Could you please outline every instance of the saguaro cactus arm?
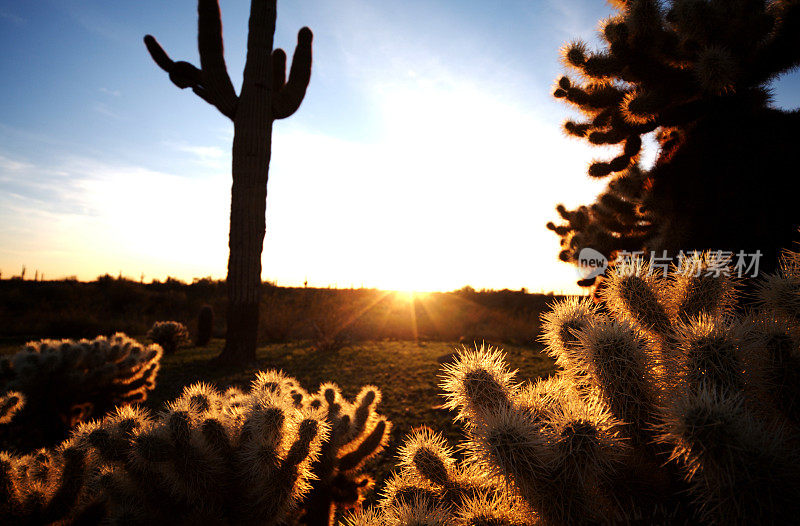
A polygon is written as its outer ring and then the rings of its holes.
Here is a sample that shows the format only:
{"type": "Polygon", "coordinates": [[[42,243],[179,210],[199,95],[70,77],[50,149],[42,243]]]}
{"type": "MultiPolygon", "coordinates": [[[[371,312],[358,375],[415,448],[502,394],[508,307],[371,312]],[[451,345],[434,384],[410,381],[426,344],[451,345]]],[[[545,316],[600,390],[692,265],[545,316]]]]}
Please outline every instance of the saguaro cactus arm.
{"type": "Polygon", "coordinates": [[[290,116],[298,109],[304,97],[310,80],[312,57],[312,51],[311,46],[313,35],[309,28],[303,26],[298,34],[298,42],[294,53],[288,81],[284,83],[286,54],[281,50],[272,53],[273,61],[273,86],[281,86],[275,90],[272,101],[273,119],[282,119],[290,116]]]}
{"type": "Polygon", "coordinates": [[[269,86],[271,93],[270,107],[272,120],[282,119],[290,116],[298,109],[305,95],[311,73],[313,32],[307,27],[302,27],[298,34],[298,39],[287,83],[286,76],[286,53],[280,48],[272,50],[276,16],[276,1],[253,2],[249,26],[247,61],[245,67],[242,91],[243,99],[255,87],[263,89],[269,86]]]}
{"type": "Polygon", "coordinates": [[[270,71],[270,59],[272,54],[277,13],[276,0],[261,1],[257,0],[252,0],[248,29],[247,53],[243,76],[241,95],[245,101],[253,102],[265,94],[269,87],[270,71]],[[258,94],[257,98],[252,98],[254,94],[258,94]]]}
{"type": "Polygon", "coordinates": [[[201,71],[191,64],[183,61],[177,62],[173,62],[154,37],[148,34],[144,38],[144,42],[153,59],[159,67],[168,73],[171,81],[177,86],[182,89],[199,86],[201,81],[201,71]]]}
{"type": "Polygon", "coordinates": [[[201,63],[201,70],[189,63],[181,61],[173,62],[154,37],[150,35],[144,37],[145,44],[151,56],[158,66],[169,74],[170,80],[182,90],[190,86],[198,96],[218,108],[220,112],[232,119],[235,115],[238,99],[228,74],[224,59],[221,20],[218,0],[198,0],[198,45],[201,63]]]}
{"type": "Polygon", "coordinates": [[[213,100],[213,104],[225,115],[232,118],[235,113],[237,104],[237,96],[227,72],[224,56],[221,17],[218,0],[198,0],[198,44],[204,88],[213,100]]]}

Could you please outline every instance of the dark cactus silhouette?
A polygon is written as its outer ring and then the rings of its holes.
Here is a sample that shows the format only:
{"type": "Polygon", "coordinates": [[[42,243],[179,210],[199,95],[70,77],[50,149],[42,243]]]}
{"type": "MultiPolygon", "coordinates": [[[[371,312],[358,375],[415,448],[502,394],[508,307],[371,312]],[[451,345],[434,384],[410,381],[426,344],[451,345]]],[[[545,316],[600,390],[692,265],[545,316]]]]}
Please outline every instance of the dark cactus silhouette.
{"type": "Polygon", "coordinates": [[[179,348],[189,346],[190,342],[188,330],[182,323],[174,321],[156,321],[147,334],[147,338],[161,346],[165,354],[174,354],[179,348]]]}
{"type": "Polygon", "coordinates": [[[261,257],[265,232],[266,196],[273,120],[289,117],[297,110],[303,99],[310,79],[312,31],[306,27],[300,29],[289,77],[286,81],[286,53],[280,49],[273,49],[276,14],[276,0],[252,0],[251,5],[246,61],[241,92],[237,97],[227,72],[223,54],[222,27],[218,0],[198,0],[198,42],[201,65],[200,69],[186,62],[173,62],[152,35],[148,35],[143,39],[154,61],[169,74],[170,80],[181,89],[189,87],[201,98],[214,106],[234,123],[232,174],[233,178],[231,206],[227,290],[228,297],[226,345],[220,357],[222,362],[243,363],[255,360],[261,288],[261,257]]]}
{"type": "Polygon", "coordinates": [[[205,304],[201,309],[198,318],[197,333],[195,342],[196,346],[204,346],[209,343],[213,335],[213,330],[214,312],[211,306],[205,304]]]}
{"type": "Polygon", "coordinates": [[[547,225],[562,238],[561,260],[575,263],[582,248],[591,247],[610,259],[620,251],[653,251],[673,257],[681,250],[762,251],[761,269],[775,270],[781,248],[790,248],[797,221],[787,175],[791,173],[800,112],[783,112],[770,106],[769,82],[800,65],[800,3],[793,0],[682,1],[631,0],[612,2],[620,11],[602,24],[603,49],[591,52],[585,42],[575,41],[564,46],[564,63],[578,73],[579,79],[563,76],[553,94],[577,107],[585,116],[584,122],[566,121],[565,133],[597,145],[621,145],[621,153],[611,160],[594,162],[587,171],[591,177],[611,178],[607,189],[590,205],[568,210],[561,204],[557,209],[565,223],[547,225]],[[637,166],[644,135],[655,131],[660,148],[655,166],[647,172],[637,166]]]}

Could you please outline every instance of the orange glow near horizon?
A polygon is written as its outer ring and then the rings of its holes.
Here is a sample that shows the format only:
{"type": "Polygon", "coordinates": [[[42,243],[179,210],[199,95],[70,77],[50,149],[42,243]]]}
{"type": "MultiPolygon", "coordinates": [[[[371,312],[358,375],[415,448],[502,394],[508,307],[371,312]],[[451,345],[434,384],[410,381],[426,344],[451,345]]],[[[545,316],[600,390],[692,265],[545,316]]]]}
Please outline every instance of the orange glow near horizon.
{"type": "Polygon", "coordinates": [[[425,299],[430,293],[425,291],[409,290],[393,290],[396,299],[407,302],[412,303],[417,299],[425,299]]]}

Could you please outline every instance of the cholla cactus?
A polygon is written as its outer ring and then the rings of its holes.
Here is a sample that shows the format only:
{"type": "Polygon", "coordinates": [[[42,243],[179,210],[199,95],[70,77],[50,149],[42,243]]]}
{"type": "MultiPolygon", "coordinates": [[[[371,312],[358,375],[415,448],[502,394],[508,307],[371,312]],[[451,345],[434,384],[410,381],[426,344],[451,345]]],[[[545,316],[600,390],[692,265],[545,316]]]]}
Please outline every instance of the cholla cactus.
{"type": "Polygon", "coordinates": [[[204,305],[199,312],[197,324],[197,335],[195,341],[195,345],[199,347],[207,345],[210,341],[213,335],[213,331],[214,313],[213,308],[209,305],[204,305]]]}
{"type": "Polygon", "coordinates": [[[800,65],[800,5],[794,0],[703,1],[699,0],[613,0],[617,13],[600,23],[601,48],[593,51],[585,41],[571,41],[561,50],[564,63],[571,73],[558,79],[553,95],[580,110],[583,118],[565,122],[564,133],[599,146],[618,146],[619,152],[613,159],[594,161],[587,170],[590,177],[611,179],[606,190],[591,204],[568,211],[562,204],[556,208],[564,223],[547,225],[562,238],[561,260],[575,263],[582,248],[593,248],[611,260],[618,251],[667,251],[672,258],[682,249],[763,251],[762,268],[775,269],[779,251],[795,239],[794,195],[780,176],[793,153],[800,113],[774,109],[769,92],[772,80],[800,65]],[[637,165],[645,136],[654,132],[660,144],[656,165],[646,172],[637,165]],[[748,193],[731,189],[749,187],[748,193]],[[762,175],[754,182],[754,172],[762,175]]]}
{"type": "Polygon", "coordinates": [[[607,487],[630,448],[621,434],[618,422],[597,398],[585,402],[576,390],[556,391],[553,387],[570,388],[571,384],[560,378],[541,381],[533,385],[521,386],[514,383],[514,373],[505,366],[503,353],[495,349],[482,347],[476,350],[462,349],[454,363],[445,366],[442,386],[449,406],[466,425],[465,462],[458,463],[443,439],[428,429],[417,430],[406,442],[400,453],[401,472],[388,482],[378,509],[354,515],[352,524],[404,524],[408,517],[437,517],[433,522],[420,520],[419,524],[583,524],[601,520],[613,503],[597,499],[599,488],[607,487]]]}
{"type": "Polygon", "coordinates": [[[605,508],[610,505],[595,497],[598,489],[607,486],[629,447],[620,432],[619,423],[597,397],[590,392],[583,399],[576,388],[560,379],[546,380],[524,388],[513,383],[514,373],[508,370],[504,362],[504,355],[497,350],[483,348],[473,351],[463,351],[454,363],[444,367],[442,386],[450,408],[467,422],[467,439],[465,447],[470,459],[492,475],[513,483],[519,497],[536,513],[541,522],[556,524],[582,524],[603,519],[605,508]],[[564,390],[552,392],[555,385],[564,390]]]}
{"type": "Polygon", "coordinates": [[[17,412],[22,409],[25,403],[25,398],[23,394],[15,391],[10,391],[0,396],[0,424],[5,424],[9,423],[17,412]]]}
{"type": "Polygon", "coordinates": [[[21,393],[26,403],[8,427],[3,428],[11,442],[16,442],[16,446],[47,444],[63,440],[69,428],[92,417],[101,415],[115,406],[145,401],[148,392],[154,388],[163,350],[157,345],[144,346],[120,332],[109,338],[101,336],[93,340],[43,340],[26,344],[22,350],[14,355],[0,359],[0,393],[5,393],[5,402],[13,401],[12,391],[21,393]]]}
{"type": "Polygon", "coordinates": [[[309,483],[314,477],[311,467],[329,433],[322,411],[299,406],[291,393],[296,383],[288,377],[275,375],[277,382],[268,386],[256,384],[248,394],[234,388],[222,393],[207,385],[197,384],[185,389],[181,397],[167,406],[154,420],[141,411],[124,409],[100,422],[83,425],[72,440],[104,466],[89,483],[104,499],[109,519],[113,522],[179,524],[277,524],[294,509],[310,487],[309,483]]]}
{"type": "MultiPolygon", "coordinates": [[[[584,374],[615,417],[625,424],[620,432],[631,440],[636,460],[658,477],[649,483],[651,495],[659,480],[675,493],[687,483],[693,502],[684,502],[675,494],[670,505],[678,517],[688,515],[703,522],[725,524],[777,523],[789,520],[797,510],[792,494],[800,490],[800,466],[790,438],[779,428],[797,424],[783,418],[793,414],[797,396],[785,377],[800,373],[795,361],[798,354],[795,322],[788,317],[779,318],[795,300],[790,293],[770,293],[791,279],[793,254],[786,259],[782,272],[763,281],[762,296],[766,309],[743,317],[734,316],[737,294],[730,264],[707,253],[688,258],[679,269],[673,266],[670,279],[657,278],[655,270],[639,260],[620,265],[600,290],[610,313],[589,312],[582,327],[572,332],[583,364],[559,358],[559,364],[584,374]],[[781,414],[779,400],[790,400],[781,414]]],[[[574,312],[574,303],[561,303],[546,320],[548,350],[558,357],[563,354],[561,341],[549,335],[558,333],[561,311],[574,312]]],[[[614,497],[631,502],[633,495],[614,497]]]]}
{"type": "Polygon", "coordinates": [[[374,526],[412,524],[435,524],[442,525],[469,524],[522,525],[535,523],[535,516],[522,500],[508,490],[508,486],[503,478],[483,469],[475,463],[456,461],[453,450],[442,436],[426,427],[415,429],[398,452],[401,470],[390,479],[382,491],[382,497],[374,509],[360,510],[350,515],[347,520],[352,525],[374,526]]]}
{"type": "Polygon", "coordinates": [[[737,316],[737,285],[729,276],[730,266],[702,253],[685,261],[691,273],[672,272],[672,278],[658,277],[640,260],[621,267],[604,285],[605,309],[585,300],[562,300],[544,317],[543,338],[561,370],[550,378],[520,385],[497,349],[464,350],[442,373],[446,404],[465,425],[464,463],[460,466],[443,440],[428,430],[415,431],[401,451],[401,473],[388,482],[378,507],[352,516],[352,525],[425,524],[776,524],[793,523],[800,509],[800,460],[796,447],[800,365],[797,320],[790,309],[798,294],[784,284],[795,278],[797,254],[788,255],[780,274],[764,281],[761,291],[763,310],[737,316]],[[464,515],[465,510],[483,510],[484,515],[464,515]]]}
{"type": "Polygon", "coordinates": [[[154,324],[147,334],[148,339],[161,346],[166,354],[173,354],[181,347],[189,345],[190,341],[188,329],[181,323],[174,321],[159,321],[154,324]]]}
{"type": "Polygon", "coordinates": [[[375,387],[365,387],[353,404],[343,401],[337,389],[332,403],[326,397],[332,386],[324,383],[319,395],[309,395],[296,380],[276,371],[259,372],[248,393],[234,387],[222,392],[206,384],[193,384],[155,416],[135,406],[121,407],[101,420],[82,424],[70,439],[54,450],[42,450],[22,458],[0,453],[0,490],[8,505],[0,508],[0,523],[35,523],[55,521],[123,524],[282,524],[316,501],[308,498],[311,491],[328,495],[327,506],[321,516],[326,525],[331,518],[329,509],[341,479],[365,480],[358,472],[365,461],[383,447],[390,424],[374,412],[381,395],[375,387]],[[332,406],[342,404],[338,414],[332,406]]]}
{"type": "Polygon", "coordinates": [[[349,509],[357,507],[366,491],[372,488],[373,483],[370,477],[362,473],[364,464],[383,450],[389,438],[391,424],[383,417],[376,413],[376,408],[381,400],[381,391],[375,386],[364,386],[353,403],[344,399],[337,385],[332,383],[321,384],[317,394],[304,398],[303,405],[321,410],[330,429],[330,438],[323,443],[320,456],[313,466],[313,470],[318,479],[312,483],[312,489],[304,506],[305,510],[303,521],[310,525],[333,524],[335,509],[349,509]]]}
{"type": "Polygon", "coordinates": [[[87,497],[85,489],[86,453],[69,442],[54,450],[43,449],[21,457],[13,457],[4,452],[0,452],[0,520],[5,524],[49,524],[68,517],[78,520],[85,519],[92,524],[96,508],[91,498],[87,497]]]}

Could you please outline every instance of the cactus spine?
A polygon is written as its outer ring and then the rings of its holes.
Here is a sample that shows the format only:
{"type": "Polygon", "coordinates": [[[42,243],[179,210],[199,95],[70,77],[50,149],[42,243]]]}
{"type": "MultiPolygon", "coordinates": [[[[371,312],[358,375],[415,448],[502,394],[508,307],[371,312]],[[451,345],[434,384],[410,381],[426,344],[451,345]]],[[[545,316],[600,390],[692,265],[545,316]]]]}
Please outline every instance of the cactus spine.
{"type": "Polygon", "coordinates": [[[283,119],[293,114],[300,106],[310,79],[312,31],[305,27],[298,32],[298,41],[288,79],[286,79],[286,53],[280,49],[272,49],[277,11],[276,0],[251,0],[246,63],[241,91],[237,97],[227,72],[223,54],[222,27],[218,0],[198,0],[198,43],[201,65],[200,69],[188,63],[172,61],[153,36],[148,35],[143,39],[155,63],[168,73],[171,81],[181,89],[189,87],[200,97],[234,122],[231,209],[228,272],[226,283],[228,296],[226,345],[219,359],[233,363],[243,363],[255,360],[261,287],[261,257],[266,226],[265,221],[267,183],[271,148],[272,125],[275,119],[283,119]]]}
{"type": "Polygon", "coordinates": [[[375,508],[358,510],[347,517],[347,523],[353,526],[380,526],[394,524],[458,524],[531,525],[536,524],[536,515],[510,488],[503,478],[484,470],[480,466],[467,462],[460,462],[455,459],[453,450],[442,436],[426,427],[414,429],[398,452],[400,470],[389,479],[375,508]]]}

